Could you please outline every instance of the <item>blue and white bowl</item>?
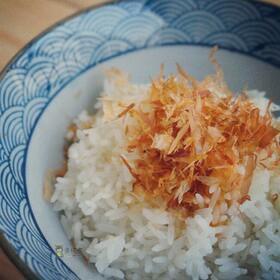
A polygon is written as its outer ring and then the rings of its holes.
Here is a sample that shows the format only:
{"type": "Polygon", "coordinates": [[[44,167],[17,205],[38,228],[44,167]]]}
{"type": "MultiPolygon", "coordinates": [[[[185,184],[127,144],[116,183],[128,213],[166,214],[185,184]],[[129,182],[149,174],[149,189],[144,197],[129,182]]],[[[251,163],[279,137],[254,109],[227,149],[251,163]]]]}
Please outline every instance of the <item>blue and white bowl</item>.
{"type": "Polygon", "coordinates": [[[18,265],[31,275],[44,279],[97,279],[98,275],[70,250],[71,246],[60,224],[58,216],[44,200],[42,194],[44,177],[47,170],[58,167],[63,159],[63,144],[67,126],[75,115],[94,102],[102,87],[103,69],[112,66],[116,66],[128,72],[139,82],[146,81],[158,71],[160,63],[164,63],[167,72],[175,71],[176,62],[187,68],[190,73],[200,78],[212,71],[212,67],[208,60],[210,47],[217,44],[220,48],[218,58],[225,72],[226,79],[234,90],[239,90],[244,86],[266,91],[274,101],[280,103],[279,87],[280,67],[280,8],[259,2],[236,0],[137,0],[109,4],[96,9],[90,9],[60,23],[42,34],[30,43],[10,62],[1,75],[0,91],[0,228],[2,233],[1,242],[18,265]]]}

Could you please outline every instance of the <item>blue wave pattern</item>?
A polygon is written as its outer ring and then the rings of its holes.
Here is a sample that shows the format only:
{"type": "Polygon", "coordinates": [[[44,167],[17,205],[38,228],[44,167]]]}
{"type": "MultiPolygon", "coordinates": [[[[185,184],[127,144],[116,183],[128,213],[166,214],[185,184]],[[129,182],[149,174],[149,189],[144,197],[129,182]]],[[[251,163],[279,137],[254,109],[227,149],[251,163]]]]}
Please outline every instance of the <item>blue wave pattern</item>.
{"type": "Polygon", "coordinates": [[[280,68],[280,9],[256,2],[237,0],[152,0],[134,1],[123,1],[113,5],[108,5],[98,9],[86,12],[66,22],[61,24],[26,47],[24,52],[13,61],[0,83],[0,211],[1,215],[0,226],[9,242],[14,246],[18,254],[22,259],[33,271],[44,279],[77,279],[76,275],[58,258],[45,240],[34,219],[27,197],[25,177],[26,152],[31,135],[41,114],[54,95],[81,72],[111,57],[143,48],[173,44],[183,44],[218,45],[222,48],[238,51],[261,59],[280,68]]]}

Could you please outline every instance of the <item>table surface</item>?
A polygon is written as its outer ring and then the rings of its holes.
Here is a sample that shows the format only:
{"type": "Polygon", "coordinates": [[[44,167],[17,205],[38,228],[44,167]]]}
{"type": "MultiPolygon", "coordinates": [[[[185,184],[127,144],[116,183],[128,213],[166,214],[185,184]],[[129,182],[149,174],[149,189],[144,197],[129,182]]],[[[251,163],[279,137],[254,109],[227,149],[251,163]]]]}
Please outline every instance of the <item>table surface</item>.
{"type": "MultiPolygon", "coordinates": [[[[0,70],[5,66],[12,57],[19,50],[28,42],[38,34],[45,29],[56,22],[78,11],[90,6],[106,2],[106,0],[0,0],[0,70]]],[[[0,248],[0,280],[6,280],[11,279],[15,280],[24,279],[22,275],[7,258],[0,248]]],[[[280,5],[280,0],[267,0],[265,1],[280,5]]]]}

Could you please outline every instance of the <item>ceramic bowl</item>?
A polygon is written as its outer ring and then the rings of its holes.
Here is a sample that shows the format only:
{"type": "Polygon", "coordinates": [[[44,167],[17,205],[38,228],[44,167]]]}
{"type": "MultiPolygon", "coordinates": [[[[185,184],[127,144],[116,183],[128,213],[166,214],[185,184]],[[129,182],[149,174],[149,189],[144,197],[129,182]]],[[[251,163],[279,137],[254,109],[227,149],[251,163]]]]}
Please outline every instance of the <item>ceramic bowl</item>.
{"type": "Polygon", "coordinates": [[[244,87],[266,91],[273,101],[280,103],[279,87],[280,67],[280,9],[274,6],[253,1],[201,0],[151,0],[118,2],[87,10],[63,21],[44,32],[22,49],[3,71],[0,82],[0,214],[1,243],[20,268],[24,270],[28,278],[35,277],[43,279],[99,279],[93,267],[85,265],[81,257],[72,250],[60,223],[59,218],[42,196],[43,182],[46,171],[60,166],[62,162],[64,137],[67,127],[73,118],[84,109],[92,107],[102,87],[104,69],[115,66],[129,72],[136,82],[146,82],[159,71],[160,64],[164,63],[167,74],[176,71],[176,61],[199,79],[214,71],[208,59],[210,48],[216,44],[220,48],[217,57],[224,70],[226,79],[233,90],[240,90],[244,87]]]}

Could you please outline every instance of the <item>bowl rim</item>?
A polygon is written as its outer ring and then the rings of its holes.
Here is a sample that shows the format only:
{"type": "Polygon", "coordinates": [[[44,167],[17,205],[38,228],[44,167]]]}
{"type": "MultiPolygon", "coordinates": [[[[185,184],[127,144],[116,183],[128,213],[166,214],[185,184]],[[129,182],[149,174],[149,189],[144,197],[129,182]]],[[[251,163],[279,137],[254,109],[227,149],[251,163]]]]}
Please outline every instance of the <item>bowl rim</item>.
{"type": "MultiPolygon", "coordinates": [[[[90,11],[106,6],[119,3],[120,2],[131,1],[129,0],[103,0],[107,2],[93,4],[87,7],[81,9],[67,16],[63,17],[46,28],[45,28],[22,46],[9,60],[0,71],[0,82],[8,71],[10,66],[34,43],[47,34],[64,23],[88,11],[90,11]]],[[[4,231],[0,229],[0,247],[8,258],[23,275],[27,279],[41,279],[31,269],[19,256],[14,248],[6,238],[4,234],[4,231]]],[[[266,6],[280,11],[280,6],[274,3],[268,2],[264,0],[251,0],[251,2],[259,3],[266,6]]],[[[263,61],[262,59],[253,56],[255,59],[263,61]]],[[[249,55],[242,52],[236,51],[239,53],[245,55],[249,55]]],[[[247,2],[247,0],[239,0],[243,2],[247,2]]],[[[275,66],[275,65],[268,62],[267,63],[275,66]]],[[[279,66],[275,67],[279,68],[279,66]]]]}

